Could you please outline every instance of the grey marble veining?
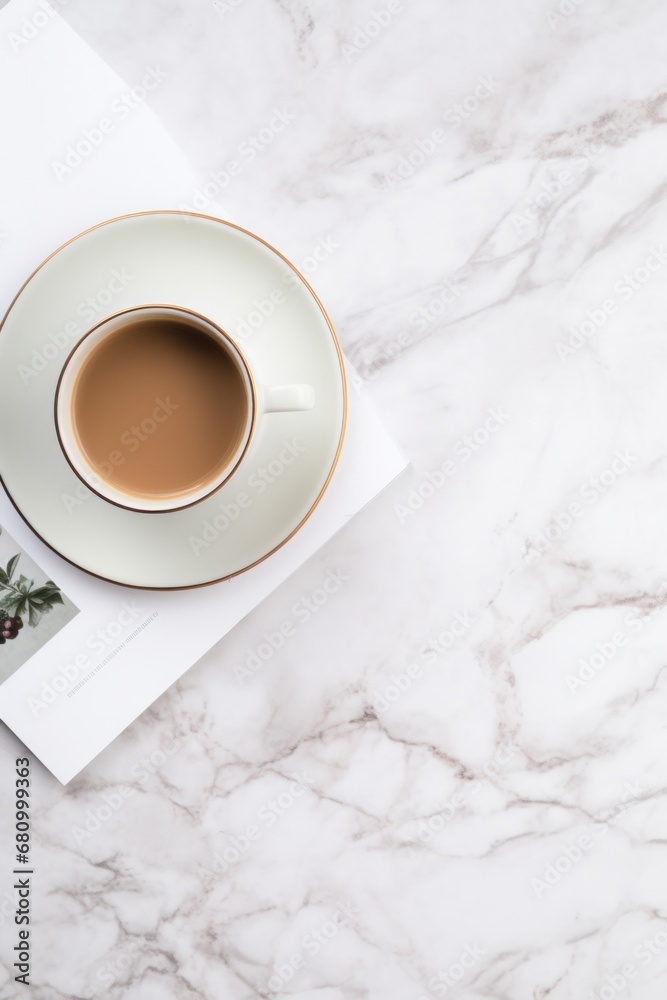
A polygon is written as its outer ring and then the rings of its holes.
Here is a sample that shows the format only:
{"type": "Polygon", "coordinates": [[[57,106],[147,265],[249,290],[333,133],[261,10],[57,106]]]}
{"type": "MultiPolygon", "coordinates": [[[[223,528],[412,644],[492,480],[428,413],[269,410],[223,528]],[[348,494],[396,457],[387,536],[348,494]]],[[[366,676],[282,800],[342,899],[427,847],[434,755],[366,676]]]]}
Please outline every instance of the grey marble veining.
{"type": "MultiPolygon", "coordinates": [[[[193,208],[214,195],[225,217],[256,231],[300,264],[322,299],[369,393],[413,467],[234,631],[65,790],[37,767],[34,857],[38,872],[32,994],[39,1000],[100,996],[114,1000],[237,1000],[294,996],[304,1000],[409,1000],[455,996],[465,1000],[663,1000],[667,986],[667,716],[666,337],[667,265],[665,5],[660,3],[544,2],[337,2],[67,0],[61,14],[132,86],[153,66],[169,75],[150,102],[199,171],[193,208]],[[307,603],[330,571],[339,574],[340,588],[314,613],[307,603]],[[270,643],[286,620],[296,625],[289,641],[270,643]]],[[[17,740],[1,730],[3,758],[14,758],[17,740]]],[[[18,995],[5,978],[0,1000],[18,995]]]]}

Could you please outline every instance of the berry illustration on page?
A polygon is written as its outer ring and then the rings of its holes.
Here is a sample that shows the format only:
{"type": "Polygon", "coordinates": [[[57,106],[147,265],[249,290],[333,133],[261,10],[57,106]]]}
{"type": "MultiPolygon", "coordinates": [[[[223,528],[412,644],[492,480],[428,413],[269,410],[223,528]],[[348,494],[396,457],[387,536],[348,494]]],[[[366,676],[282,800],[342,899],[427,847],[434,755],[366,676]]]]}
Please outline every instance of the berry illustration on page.
{"type": "Polygon", "coordinates": [[[32,628],[37,627],[43,615],[49,612],[57,604],[63,604],[63,598],[60,590],[50,579],[44,584],[37,586],[34,581],[17,572],[21,554],[11,556],[5,568],[0,565],[0,645],[4,645],[7,641],[16,639],[24,624],[23,617],[27,615],[27,623],[32,628]]]}

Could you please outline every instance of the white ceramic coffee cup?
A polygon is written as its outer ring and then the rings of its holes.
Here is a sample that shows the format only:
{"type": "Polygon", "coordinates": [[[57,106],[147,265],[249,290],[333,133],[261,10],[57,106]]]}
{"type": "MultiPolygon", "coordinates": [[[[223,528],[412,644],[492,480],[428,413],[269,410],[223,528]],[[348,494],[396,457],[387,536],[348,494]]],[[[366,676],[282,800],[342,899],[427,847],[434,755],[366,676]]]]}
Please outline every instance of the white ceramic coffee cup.
{"type": "Polygon", "coordinates": [[[313,386],[297,384],[268,386],[257,383],[246,358],[237,345],[224,331],[205,317],[188,309],[169,305],[150,305],[124,310],[102,321],[85,334],[66,360],[57,385],[55,400],[55,422],[58,439],[67,460],[75,473],[90,490],[109,502],[134,511],[155,513],[173,511],[192,506],[208,497],[223,485],[238,467],[247,451],[255,431],[266,414],[277,412],[311,410],[315,403],[313,386]],[[133,322],[161,318],[180,321],[209,336],[220,344],[236,367],[245,387],[247,410],[246,424],[237,448],[221,470],[203,485],[177,495],[146,497],[121,489],[99,474],[89,461],[80,443],[73,414],[73,398],[76,381],[85,361],[104,339],[133,322]]]}

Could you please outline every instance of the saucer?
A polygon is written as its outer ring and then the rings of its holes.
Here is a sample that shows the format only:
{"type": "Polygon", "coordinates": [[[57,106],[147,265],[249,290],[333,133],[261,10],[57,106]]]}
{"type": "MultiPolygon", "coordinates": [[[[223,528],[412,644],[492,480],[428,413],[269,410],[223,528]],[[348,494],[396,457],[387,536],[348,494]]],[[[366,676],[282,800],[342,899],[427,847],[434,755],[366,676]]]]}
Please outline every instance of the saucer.
{"type": "Polygon", "coordinates": [[[0,478],[13,504],[34,532],[54,551],[80,569],[108,581],[132,587],[165,590],[202,586],[233,577],[267,558],[290,539],[311,515],[331,480],[341,449],[345,427],[347,399],[342,355],[333,328],[317,296],[293,265],[262,239],[237,226],[208,216],[167,211],[143,213],[112,219],[74,238],[48,258],[20,290],[0,326],[0,478]],[[85,486],[72,470],[59,445],[54,420],[54,401],[60,373],[69,354],[91,328],[104,319],[127,308],[156,304],[184,307],[211,319],[236,343],[264,385],[303,383],[313,386],[316,404],[309,411],[268,413],[237,469],[217,492],[189,508],[171,512],[148,513],[128,510],[107,502],[85,486]]]}

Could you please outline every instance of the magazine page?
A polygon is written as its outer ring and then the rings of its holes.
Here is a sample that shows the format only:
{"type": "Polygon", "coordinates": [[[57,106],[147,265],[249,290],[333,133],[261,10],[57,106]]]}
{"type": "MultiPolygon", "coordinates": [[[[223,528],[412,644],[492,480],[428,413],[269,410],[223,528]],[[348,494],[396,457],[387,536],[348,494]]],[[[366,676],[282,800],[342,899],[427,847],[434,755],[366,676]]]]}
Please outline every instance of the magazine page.
{"type": "MultiPolygon", "coordinates": [[[[214,644],[401,471],[406,464],[365,400],[350,391],[347,435],[333,481],[312,517],[282,549],[251,571],[218,585],[175,593],[136,590],[109,583],[76,569],[45,545],[25,523],[4,492],[0,492],[0,672],[0,717],[63,783],[75,775],[214,644]],[[178,616],[188,618],[188,630],[174,627],[178,616]]],[[[22,143],[22,156],[0,159],[0,308],[6,311],[23,282],[48,254],[81,231],[108,218],[150,208],[176,208],[194,187],[191,170],[144,100],[161,81],[160,67],[148,67],[143,81],[122,82],[59,17],[49,15],[49,32],[24,46],[13,28],[33,9],[25,0],[15,0],[0,12],[0,35],[7,39],[8,54],[0,61],[0,85],[13,101],[4,109],[5,143],[22,143]]],[[[73,306],[74,337],[104,313],[129,276],[110,272],[97,290],[73,306]]],[[[67,356],[56,330],[45,329],[43,352],[31,358],[29,376],[53,358],[67,356]]],[[[74,492],[59,499],[72,513],[72,533],[77,530],[77,506],[85,503],[85,495],[74,492]]],[[[19,413],[15,428],[2,428],[2,433],[21,434],[19,413]]]]}

